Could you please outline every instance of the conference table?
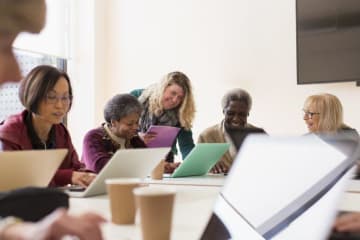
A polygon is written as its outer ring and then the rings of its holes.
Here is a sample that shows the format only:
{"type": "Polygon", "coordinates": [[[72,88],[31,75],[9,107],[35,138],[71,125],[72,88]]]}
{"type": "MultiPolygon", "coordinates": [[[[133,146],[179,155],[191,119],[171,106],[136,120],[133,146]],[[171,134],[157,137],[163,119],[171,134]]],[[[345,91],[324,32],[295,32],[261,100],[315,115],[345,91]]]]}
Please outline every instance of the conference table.
{"type": "MultiPolygon", "coordinates": [[[[176,194],[173,215],[173,220],[171,238],[172,240],[195,239],[199,239],[205,227],[212,212],[213,207],[219,192],[225,181],[225,175],[210,175],[202,177],[172,178],[165,178],[162,180],[156,180],[146,179],[143,181],[151,186],[175,188],[176,194]]],[[[76,214],[86,211],[92,211],[100,214],[110,221],[102,226],[103,235],[106,240],[130,240],[141,239],[140,219],[137,213],[135,224],[129,225],[118,225],[111,223],[111,216],[108,197],[107,195],[101,195],[87,198],[70,198],[70,212],[76,214]]]]}
{"type": "MultiPolygon", "coordinates": [[[[151,186],[156,186],[167,187],[176,189],[176,195],[173,214],[173,220],[171,238],[172,240],[195,239],[199,239],[204,231],[218,195],[225,181],[226,176],[221,175],[208,175],[210,176],[198,177],[176,178],[165,178],[162,180],[156,180],[146,179],[143,181],[151,186]]],[[[87,198],[70,198],[70,211],[75,214],[87,211],[97,212],[109,220],[102,228],[103,233],[105,240],[130,240],[141,239],[140,219],[137,213],[135,224],[129,225],[118,225],[111,223],[111,218],[108,195],[101,195],[87,198]]],[[[360,187],[358,193],[350,186],[342,197],[338,209],[340,211],[360,211],[360,187]]],[[[359,183],[360,186],[360,181],[352,183],[359,183]]],[[[350,180],[354,182],[359,180],[350,180]]]]}
{"type": "Polygon", "coordinates": [[[345,193],[344,194],[341,198],[340,203],[338,209],[341,211],[343,211],[360,212],[360,180],[350,180],[345,193]]]}

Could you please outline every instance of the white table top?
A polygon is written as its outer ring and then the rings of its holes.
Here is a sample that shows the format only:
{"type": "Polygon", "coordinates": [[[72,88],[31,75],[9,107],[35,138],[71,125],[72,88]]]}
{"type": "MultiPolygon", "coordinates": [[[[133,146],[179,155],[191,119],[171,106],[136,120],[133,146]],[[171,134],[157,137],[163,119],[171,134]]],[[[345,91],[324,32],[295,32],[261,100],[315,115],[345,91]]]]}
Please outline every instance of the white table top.
{"type": "Polygon", "coordinates": [[[360,212],[360,180],[350,180],[348,185],[346,191],[342,197],[340,202],[339,209],[341,211],[351,211],[360,212]]]}
{"type": "Polygon", "coordinates": [[[221,187],[224,185],[226,177],[222,174],[209,174],[205,176],[184,177],[181,178],[177,178],[165,177],[161,180],[154,180],[150,178],[145,179],[145,182],[152,184],[167,185],[180,185],[201,186],[210,186],[221,187]]]}
{"type": "MultiPolygon", "coordinates": [[[[161,186],[175,188],[177,192],[174,205],[172,232],[171,240],[195,239],[199,239],[202,234],[210,216],[219,192],[225,180],[224,177],[216,176],[205,176],[207,177],[177,178],[165,178],[162,180],[153,180],[149,179],[145,180],[151,185],[156,186],[161,186]]],[[[109,205],[109,201],[107,195],[103,195],[87,198],[70,198],[70,211],[73,213],[80,213],[86,211],[92,211],[100,214],[110,221],[103,225],[103,233],[106,240],[130,240],[141,239],[140,220],[137,215],[135,225],[115,225],[110,222],[111,219],[109,205]]],[[[355,193],[353,188],[354,184],[349,184],[348,190],[342,197],[338,209],[341,211],[360,211],[360,191],[355,193]]]]}
{"type": "MultiPolygon", "coordinates": [[[[198,186],[180,185],[176,184],[168,187],[174,187],[177,191],[176,195],[173,216],[172,240],[181,240],[185,239],[189,240],[194,239],[199,239],[205,227],[212,212],[213,207],[218,194],[221,188],[214,186],[198,186]]],[[[80,213],[86,211],[92,211],[100,214],[110,221],[103,225],[103,233],[106,240],[114,239],[118,240],[127,239],[125,240],[141,239],[141,233],[138,215],[137,215],[135,225],[115,225],[110,222],[111,217],[110,216],[109,201],[106,194],[105,195],[88,198],[70,198],[70,211],[73,213],[80,213]]]]}
{"type": "Polygon", "coordinates": [[[338,209],[341,211],[351,211],[360,212],[360,193],[352,193],[346,192],[341,199],[338,209]]]}

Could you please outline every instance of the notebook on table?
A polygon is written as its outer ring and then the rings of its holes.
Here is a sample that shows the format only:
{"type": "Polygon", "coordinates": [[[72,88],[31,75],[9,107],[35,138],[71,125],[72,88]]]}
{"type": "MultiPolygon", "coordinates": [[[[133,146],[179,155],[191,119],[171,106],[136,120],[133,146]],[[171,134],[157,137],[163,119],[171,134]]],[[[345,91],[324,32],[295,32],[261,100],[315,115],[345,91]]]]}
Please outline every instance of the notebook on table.
{"type": "Polygon", "coordinates": [[[170,151],[169,147],[165,148],[152,148],[130,149],[126,149],[118,150],[99,173],[90,185],[86,189],[78,188],[71,188],[71,190],[65,190],[71,197],[87,197],[97,195],[106,194],[106,189],[105,180],[109,178],[122,178],[120,177],[129,178],[146,178],[154,168],[161,160],[165,159],[166,154],[170,151]]]}
{"type": "Polygon", "coordinates": [[[0,191],[12,190],[13,189],[30,186],[41,187],[47,187],[66,155],[68,151],[67,149],[52,149],[50,150],[32,150],[8,151],[0,152],[0,191]]]}
{"type": "Polygon", "coordinates": [[[175,170],[170,176],[174,178],[178,177],[201,176],[207,174],[210,170],[218,161],[222,156],[229,148],[230,145],[227,143],[198,143],[186,157],[180,165],[175,170]]]}

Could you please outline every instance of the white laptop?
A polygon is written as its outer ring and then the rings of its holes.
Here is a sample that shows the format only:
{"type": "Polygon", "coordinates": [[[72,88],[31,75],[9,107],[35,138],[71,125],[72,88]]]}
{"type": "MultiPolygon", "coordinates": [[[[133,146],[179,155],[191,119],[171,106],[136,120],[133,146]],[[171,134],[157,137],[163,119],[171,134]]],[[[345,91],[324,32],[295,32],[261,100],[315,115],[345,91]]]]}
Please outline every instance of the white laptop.
{"type": "Polygon", "coordinates": [[[247,137],[238,155],[215,205],[213,214],[201,239],[260,239],[276,239],[280,240],[295,239],[319,240],[326,239],[337,211],[338,201],[344,191],[347,181],[354,173],[350,170],[354,163],[354,156],[347,156],[332,145],[317,136],[313,135],[298,137],[279,137],[257,136],[247,137]]]}
{"type": "Polygon", "coordinates": [[[66,155],[68,151],[67,149],[54,149],[52,150],[32,150],[8,151],[0,152],[0,191],[12,190],[13,189],[30,186],[41,187],[47,187],[66,155]]]}
{"type": "Polygon", "coordinates": [[[72,197],[87,197],[97,195],[106,194],[106,189],[105,180],[109,178],[119,178],[123,177],[146,178],[155,167],[161,160],[165,159],[166,155],[170,150],[170,146],[165,148],[150,148],[132,149],[128,149],[118,150],[99,173],[93,181],[87,188],[82,191],[77,190],[75,191],[65,190],[72,197]]]}

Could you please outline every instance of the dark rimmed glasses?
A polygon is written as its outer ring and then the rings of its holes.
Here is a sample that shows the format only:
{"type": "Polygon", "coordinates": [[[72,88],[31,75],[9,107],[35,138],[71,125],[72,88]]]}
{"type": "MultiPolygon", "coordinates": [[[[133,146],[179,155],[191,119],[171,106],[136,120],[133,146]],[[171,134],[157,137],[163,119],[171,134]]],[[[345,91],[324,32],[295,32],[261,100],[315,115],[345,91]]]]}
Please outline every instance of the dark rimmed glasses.
{"type": "Polygon", "coordinates": [[[64,105],[68,105],[70,104],[72,100],[72,96],[70,95],[58,96],[53,94],[49,94],[45,96],[46,103],[51,104],[55,104],[59,101],[64,105]]]}
{"type": "Polygon", "coordinates": [[[303,109],[302,112],[303,110],[303,117],[306,118],[304,117],[311,119],[312,119],[314,115],[318,115],[321,113],[317,112],[313,112],[309,111],[303,109]]]}

